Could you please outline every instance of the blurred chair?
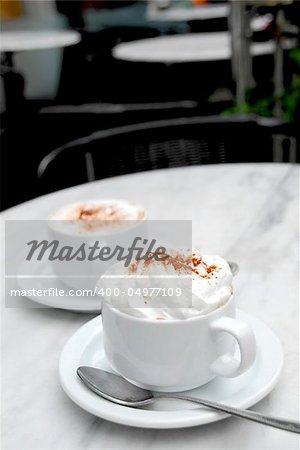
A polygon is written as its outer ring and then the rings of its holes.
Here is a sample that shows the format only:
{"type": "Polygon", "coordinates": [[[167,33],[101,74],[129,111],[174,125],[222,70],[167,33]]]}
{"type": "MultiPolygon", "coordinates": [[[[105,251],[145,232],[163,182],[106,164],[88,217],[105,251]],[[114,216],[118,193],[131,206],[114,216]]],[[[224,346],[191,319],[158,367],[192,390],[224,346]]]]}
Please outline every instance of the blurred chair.
{"type": "Polygon", "coordinates": [[[52,151],[42,159],[38,167],[38,176],[41,189],[47,192],[90,181],[119,175],[156,169],[203,164],[243,162],[266,162],[273,161],[272,135],[284,132],[279,130],[281,125],[274,120],[270,121],[265,119],[261,122],[255,118],[243,117],[219,117],[203,117],[181,118],[148,122],[99,131],[70,142],[52,151]]]}
{"type": "Polygon", "coordinates": [[[40,109],[37,117],[36,128],[38,135],[35,135],[35,140],[39,146],[38,155],[40,160],[53,149],[59,147],[65,143],[91,134],[96,131],[105,130],[123,126],[178,117],[189,117],[198,115],[198,105],[195,101],[186,101],[170,102],[132,103],[128,104],[116,103],[90,103],[78,105],[53,105],[45,106],[40,109]],[[46,142],[42,136],[48,135],[46,142]]]}

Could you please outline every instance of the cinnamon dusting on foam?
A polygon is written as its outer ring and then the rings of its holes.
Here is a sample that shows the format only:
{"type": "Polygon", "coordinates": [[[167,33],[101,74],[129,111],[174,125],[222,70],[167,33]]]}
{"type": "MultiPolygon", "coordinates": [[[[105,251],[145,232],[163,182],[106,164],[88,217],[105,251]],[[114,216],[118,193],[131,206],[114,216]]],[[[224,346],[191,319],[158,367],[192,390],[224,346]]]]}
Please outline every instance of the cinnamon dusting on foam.
{"type": "MultiPolygon", "coordinates": [[[[161,264],[163,268],[172,267],[178,274],[182,273],[186,275],[194,275],[198,276],[202,278],[212,278],[219,269],[216,264],[208,265],[202,258],[198,256],[193,251],[192,256],[187,256],[181,253],[172,254],[168,254],[164,255],[164,259],[160,260],[154,259],[157,254],[154,252],[150,252],[146,260],[143,260],[142,266],[142,273],[147,271],[147,270],[151,265],[159,263],[161,264]]],[[[136,273],[140,264],[141,264],[141,260],[132,262],[128,269],[131,274],[136,273]]]]}
{"type": "Polygon", "coordinates": [[[115,225],[120,221],[128,219],[128,213],[121,208],[117,205],[103,205],[87,208],[83,206],[79,206],[75,212],[75,216],[73,220],[80,220],[86,229],[90,230],[101,227],[111,227],[115,225]]]}
{"type": "Polygon", "coordinates": [[[62,213],[61,217],[58,217],[58,219],[79,223],[82,229],[89,231],[101,228],[112,228],[119,225],[122,221],[129,220],[138,221],[143,219],[145,214],[143,210],[136,205],[128,204],[122,204],[122,202],[108,203],[99,201],[98,203],[96,202],[79,203],[75,204],[62,213]]]}
{"type": "MultiPolygon", "coordinates": [[[[208,314],[226,303],[232,295],[232,274],[228,263],[220,257],[215,255],[202,255],[196,250],[170,250],[163,254],[157,251],[144,255],[148,259],[141,258],[131,262],[122,272],[125,276],[118,278],[121,291],[128,286],[126,274],[135,279],[133,283],[134,291],[142,292],[142,298],[138,292],[134,295],[110,298],[110,302],[116,301],[117,307],[126,308],[127,314],[142,318],[149,318],[161,321],[172,319],[186,319],[197,316],[208,314]],[[150,287],[166,290],[173,285],[169,279],[178,276],[175,285],[180,291],[180,295],[165,296],[160,290],[157,296],[150,293],[150,287]],[[156,260],[154,256],[160,255],[156,260]],[[142,290],[146,287],[145,292],[142,290]]],[[[106,287],[104,276],[101,280],[106,287]]],[[[111,277],[107,281],[111,283],[111,277]]]]}

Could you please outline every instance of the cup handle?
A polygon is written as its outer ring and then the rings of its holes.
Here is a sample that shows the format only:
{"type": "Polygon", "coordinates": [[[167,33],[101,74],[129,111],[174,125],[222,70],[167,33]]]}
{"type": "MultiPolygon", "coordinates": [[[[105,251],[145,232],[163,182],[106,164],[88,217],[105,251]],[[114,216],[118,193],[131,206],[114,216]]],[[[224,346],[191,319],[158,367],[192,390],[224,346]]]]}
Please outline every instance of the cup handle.
{"type": "Polygon", "coordinates": [[[215,332],[224,332],[229,334],[234,337],[238,344],[240,351],[240,360],[237,359],[228,354],[222,355],[213,362],[210,367],[211,371],[220,376],[227,377],[235,377],[241,374],[251,367],[255,360],[256,352],[256,345],[254,333],[248,325],[236,319],[228,317],[224,317],[219,319],[218,319],[211,324],[211,329],[215,332]]]}

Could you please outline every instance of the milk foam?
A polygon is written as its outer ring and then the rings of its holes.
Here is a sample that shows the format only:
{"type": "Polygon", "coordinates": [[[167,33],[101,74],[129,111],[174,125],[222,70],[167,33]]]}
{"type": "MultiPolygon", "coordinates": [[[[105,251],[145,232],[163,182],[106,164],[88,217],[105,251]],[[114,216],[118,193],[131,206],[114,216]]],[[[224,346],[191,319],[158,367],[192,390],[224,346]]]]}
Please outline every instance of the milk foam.
{"type": "Polygon", "coordinates": [[[50,216],[50,226],[63,233],[78,234],[86,233],[91,234],[98,234],[102,232],[109,232],[117,231],[121,228],[128,228],[128,221],[138,221],[144,219],[145,213],[143,208],[135,204],[120,200],[90,200],[92,201],[78,202],[60,208],[50,216]]]}
{"type": "Polygon", "coordinates": [[[229,265],[223,258],[213,255],[201,255],[198,251],[194,251],[188,257],[181,253],[169,252],[171,260],[167,263],[153,260],[149,263],[145,261],[134,262],[127,268],[116,265],[108,272],[102,276],[98,283],[98,287],[118,287],[120,292],[127,292],[128,286],[142,290],[147,287],[166,288],[181,288],[182,294],[178,296],[123,295],[115,296],[113,288],[111,297],[106,297],[106,301],[115,307],[130,315],[147,319],[156,319],[160,320],[171,319],[185,319],[210,313],[226,303],[232,295],[232,274],[229,265]]]}

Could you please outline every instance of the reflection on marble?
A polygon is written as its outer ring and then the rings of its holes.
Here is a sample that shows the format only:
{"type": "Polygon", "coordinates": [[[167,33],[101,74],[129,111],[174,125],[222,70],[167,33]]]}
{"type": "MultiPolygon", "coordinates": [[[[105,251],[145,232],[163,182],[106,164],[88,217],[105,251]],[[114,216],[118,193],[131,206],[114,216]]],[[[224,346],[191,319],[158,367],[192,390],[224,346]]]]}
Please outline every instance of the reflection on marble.
{"type": "MultiPolygon", "coordinates": [[[[269,396],[254,407],[257,411],[296,419],[298,414],[298,380],[299,376],[298,353],[298,257],[297,253],[299,198],[299,166],[280,164],[250,164],[207,166],[158,171],[109,179],[76,187],[43,197],[11,209],[2,214],[2,219],[45,219],[51,210],[71,201],[102,197],[128,199],[145,205],[152,219],[193,219],[193,240],[203,253],[216,253],[239,263],[240,271],[234,282],[238,306],[266,322],[276,333],[283,344],[285,359],[283,374],[277,386],[269,396]]],[[[75,450],[144,448],[159,449],[244,449],[298,449],[299,436],[234,418],[204,426],[178,430],[150,430],[125,427],[96,418],[77,407],[63,392],[59,384],[57,367],[60,351],[69,337],[92,316],[59,310],[32,308],[28,309],[4,308],[4,292],[2,298],[2,388],[3,448],[7,450],[75,450]]]]}

